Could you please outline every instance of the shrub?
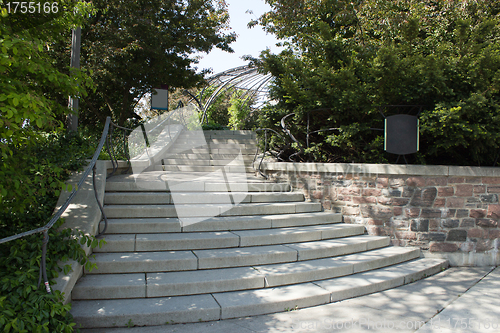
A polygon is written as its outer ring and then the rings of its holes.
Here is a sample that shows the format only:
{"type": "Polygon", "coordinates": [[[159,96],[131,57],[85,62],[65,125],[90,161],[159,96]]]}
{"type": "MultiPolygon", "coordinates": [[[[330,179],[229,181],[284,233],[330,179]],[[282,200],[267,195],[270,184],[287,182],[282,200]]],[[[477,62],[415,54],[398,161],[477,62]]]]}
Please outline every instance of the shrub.
{"type": "MultiPolygon", "coordinates": [[[[49,221],[59,196],[61,186],[71,173],[84,165],[87,158],[92,154],[94,147],[83,137],[70,133],[51,133],[38,136],[35,145],[15,147],[14,154],[4,159],[4,163],[16,165],[16,169],[0,165],[0,172],[3,176],[0,181],[4,189],[14,189],[7,192],[0,204],[0,238],[6,237],[43,226],[49,221]]],[[[7,332],[73,332],[74,324],[69,313],[70,305],[61,304],[62,296],[58,290],[49,295],[45,290],[43,283],[38,287],[39,270],[41,258],[42,234],[35,234],[11,242],[0,244],[0,282],[1,286],[0,307],[0,330],[7,332]]],[[[89,238],[76,231],[70,229],[56,230],[64,223],[61,218],[48,233],[50,238],[47,248],[46,264],[48,279],[52,282],[64,268],[66,273],[70,266],[59,268],[58,263],[73,259],[79,262],[88,269],[93,268],[79,243],[78,238],[94,247],[100,243],[94,238],[89,238]]]]}
{"type": "MultiPolygon", "coordinates": [[[[295,112],[294,123],[289,126],[293,134],[300,142],[305,143],[307,112],[319,109],[329,110],[326,115],[311,118],[310,127],[315,130],[326,128],[340,129],[316,137],[316,145],[308,152],[323,160],[339,160],[343,162],[382,163],[395,160],[397,156],[383,152],[382,144],[383,132],[372,130],[384,128],[383,119],[378,108],[385,105],[424,106],[420,119],[420,152],[414,155],[415,162],[426,164],[493,165],[500,146],[500,116],[500,3],[496,1],[416,1],[376,0],[358,1],[330,0],[302,3],[290,0],[270,1],[273,11],[262,16],[259,21],[267,29],[285,40],[286,49],[277,55],[267,50],[255,62],[263,70],[272,74],[274,78],[270,93],[281,116],[295,112]]],[[[260,119],[266,121],[277,114],[265,109],[260,119]]],[[[279,122],[274,121],[273,126],[279,126],[279,122]]]]}

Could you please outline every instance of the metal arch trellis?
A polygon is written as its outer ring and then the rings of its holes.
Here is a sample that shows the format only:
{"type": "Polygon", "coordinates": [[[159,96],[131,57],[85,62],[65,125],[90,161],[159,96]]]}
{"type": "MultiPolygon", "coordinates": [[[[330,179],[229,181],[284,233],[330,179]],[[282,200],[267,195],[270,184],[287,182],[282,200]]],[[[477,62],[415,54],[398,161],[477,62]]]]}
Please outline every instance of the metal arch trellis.
{"type": "Polygon", "coordinates": [[[244,101],[242,106],[248,107],[254,110],[261,108],[267,100],[269,90],[268,85],[272,78],[272,74],[264,74],[259,72],[258,68],[246,65],[227,70],[212,76],[207,79],[207,85],[201,91],[197,97],[188,92],[189,95],[195,99],[198,105],[203,111],[201,124],[208,122],[207,115],[207,111],[217,98],[217,97],[231,89],[238,89],[241,93],[240,98],[244,101]],[[205,96],[207,91],[214,91],[209,95],[205,96]]]}

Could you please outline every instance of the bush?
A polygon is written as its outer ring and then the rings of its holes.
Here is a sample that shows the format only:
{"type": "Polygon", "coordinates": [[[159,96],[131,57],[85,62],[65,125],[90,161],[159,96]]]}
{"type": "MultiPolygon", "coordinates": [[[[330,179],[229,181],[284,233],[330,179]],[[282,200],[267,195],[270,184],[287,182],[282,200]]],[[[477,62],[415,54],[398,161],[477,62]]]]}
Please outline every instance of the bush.
{"type": "Polygon", "coordinates": [[[4,158],[4,164],[0,166],[0,186],[4,191],[3,199],[0,203],[0,237],[4,237],[43,226],[48,220],[52,213],[60,193],[61,189],[65,188],[65,182],[73,171],[79,170],[86,162],[85,160],[92,156],[95,147],[90,142],[78,135],[71,133],[59,133],[55,132],[39,136],[36,140],[34,145],[18,146],[13,149],[13,155],[4,158]]]}
{"type": "MultiPolygon", "coordinates": [[[[84,137],[70,133],[51,133],[39,136],[34,146],[15,147],[13,155],[7,157],[0,169],[3,176],[0,180],[3,189],[9,189],[0,204],[0,239],[9,236],[40,227],[49,222],[60,193],[61,186],[73,171],[80,169],[95,149],[84,137]],[[17,168],[9,168],[13,164],[17,168]]],[[[39,268],[41,261],[43,234],[36,234],[0,245],[0,281],[1,285],[0,308],[0,331],[7,332],[71,332],[75,328],[69,313],[70,305],[63,305],[61,292],[53,291],[52,295],[47,294],[43,283],[38,287],[39,268]]],[[[85,253],[78,242],[79,238],[90,246],[97,247],[98,241],[93,238],[89,238],[76,231],[70,229],[56,230],[64,223],[61,218],[48,233],[50,238],[47,248],[46,264],[48,277],[52,284],[62,269],[58,265],[59,261],[63,262],[73,258],[88,269],[92,268],[85,253]]],[[[63,268],[67,272],[69,265],[63,268]]]]}
{"type": "MultiPolygon", "coordinates": [[[[375,0],[359,1],[329,0],[299,4],[291,0],[279,0],[272,3],[273,12],[263,15],[260,20],[267,30],[285,39],[287,48],[278,55],[265,51],[255,61],[261,69],[272,74],[274,78],[270,93],[281,116],[295,112],[294,123],[289,126],[294,136],[305,146],[306,136],[307,112],[319,109],[327,110],[327,115],[311,117],[310,129],[336,128],[340,129],[314,137],[316,144],[307,152],[319,159],[364,163],[382,163],[396,160],[396,156],[382,151],[383,132],[373,130],[385,127],[378,107],[387,105],[424,106],[420,119],[420,152],[413,156],[415,164],[493,165],[500,146],[500,116],[500,3],[496,1],[417,1],[375,0]]],[[[269,117],[275,118],[276,114],[266,109],[260,117],[264,125],[269,117]]],[[[271,124],[279,128],[279,119],[271,124]]]]}
{"type": "MultiPolygon", "coordinates": [[[[4,332],[73,332],[75,324],[69,311],[71,306],[62,304],[63,296],[58,290],[52,290],[52,294],[48,294],[43,283],[38,287],[43,238],[42,234],[36,234],[0,245],[0,281],[1,285],[0,310],[0,329],[4,332]]],[[[75,237],[80,236],[82,241],[93,247],[99,245],[95,238],[89,238],[81,234],[75,234],[69,229],[57,230],[64,222],[61,218],[49,232],[49,242],[47,246],[46,264],[48,281],[53,286],[54,280],[63,269],[65,274],[69,272],[70,266],[66,265],[62,270],[57,263],[73,259],[85,266],[86,270],[90,270],[94,267],[90,263],[84,251],[75,237]]]]}

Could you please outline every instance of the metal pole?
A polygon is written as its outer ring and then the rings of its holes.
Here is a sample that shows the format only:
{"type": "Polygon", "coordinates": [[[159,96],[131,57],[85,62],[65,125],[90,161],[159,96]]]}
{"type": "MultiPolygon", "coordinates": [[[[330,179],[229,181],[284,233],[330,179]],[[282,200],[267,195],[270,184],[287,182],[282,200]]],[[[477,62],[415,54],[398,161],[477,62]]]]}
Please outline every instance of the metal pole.
{"type": "MultiPolygon", "coordinates": [[[[80,69],[80,59],[81,37],[81,27],[72,30],[71,60],[70,67],[80,69]]],[[[67,117],[68,127],[69,131],[77,131],[78,127],[78,118],[79,100],[73,96],[70,96],[68,106],[72,111],[67,117]]]]}

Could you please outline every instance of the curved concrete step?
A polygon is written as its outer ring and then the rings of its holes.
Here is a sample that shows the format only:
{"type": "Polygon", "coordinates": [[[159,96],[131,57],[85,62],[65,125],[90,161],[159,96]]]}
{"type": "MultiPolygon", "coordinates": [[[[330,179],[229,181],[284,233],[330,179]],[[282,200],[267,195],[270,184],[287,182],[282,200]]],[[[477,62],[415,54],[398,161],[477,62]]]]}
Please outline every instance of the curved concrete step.
{"type": "Polygon", "coordinates": [[[358,236],[301,243],[286,243],[280,244],[244,247],[237,247],[238,238],[230,233],[225,233],[219,242],[224,242],[227,248],[168,251],[130,252],[116,252],[96,253],[92,262],[97,263],[97,268],[90,274],[99,274],[168,271],[207,269],[230,267],[237,267],[298,261],[338,256],[389,246],[389,238],[381,236],[358,236]]]}
{"type": "Polygon", "coordinates": [[[352,254],[339,257],[318,259],[298,262],[231,268],[176,272],[162,272],[119,274],[109,274],[85,275],[73,289],[72,300],[89,299],[105,299],[155,297],[188,295],[265,288],[329,279],[396,264],[417,258],[420,254],[417,249],[387,247],[381,249],[370,251],[363,254],[352,254]]]}
{"type": "MultiPolygon", "coordinates": [[[[106,184],[106,192],[148,192],[169,191],[170,189],[169,181],[146,181],[140,180],[134,181],[133,179],[129,181],[108,181],[106,184]]],[[[288,192],[292,189],[289,184],[282,183],[250,182],[245,182],[239,183],[231,182],[229,184],[232,191],[259,192],[288,192]]],[[[197,191],[204,192],[216,192],[227,191],[227,184],[222,182],[206,181],[193,176],[191,180],[187,180],[184,187],[176,186],[175,190],[178,192],[184,191],[189,192],[197,191]]]]}
{"type": "Polygon", "coordinates": [[[192,154],[196,154],[209,155],[210,151],[208,147],[197,147],[193,148],[192,146],[187,148],[177,147],[172,147],[172,148],[168,150],[167,154],[172,155],[179,154],[177,153],[192,154]]]}
{"type": "Polygon", "coordinates": [[[185,145],[189,144],[194,145],[204,145],[212,143],[217,144],[243,144],[252,146],[256,146],[258,142],[256,139],[249,138],[244,136],[231,138],[223,138],[219,137],[215,138],[205,138],[205,140],[200,140],[200,138],[194,139],[180,135],[175,142],[175,144],[185,145]]]}
{"type": "MultiPolygon", "coordinates": [[[[214,192],[210,193],[196,192],[184,192],[173,195],[168,192],[110,192],[105,194],[104,203],[106,205],[152,204],[204,204],[229,203],[228,192],[214,192]]],[[[304,201],[304,194],[297,192],[268,192],[258,193],[236,192],[230,192],[234,197],[239,198],[240,203],[289,202],[304,201]]]]}
{"type": "MultiPolygon", "coordinates": [[[[200,159],[207,160],[233,160],[239,156],[239,154],[201,154],[180,153],[176,154],[167,154],[164,159],[171,159],[173,158],[183,160],[196,160],[200,159]]],[[[240,155],[244,161],[253,161],[255,153],[252,155],[240,155]]]]}
{"type": "MultiPolygon", "coordinates": [[[[140,205],[108,205],[104,206],[105,215],[109,218],[159,218],[164,217],[166,218],[177,217],[179,211],[184,218],[193,217],[231,216],[238,215],[256,215],[285,214],[309,212],[318,212],[322,210],[321,203],[309,202],[281,202],[277,203],[244,203],[236,205],[226,204],[198,204],[140,205]]],[[[230,200],[229,195],[227,201],[230,200]]]]}
{"type": "MultiPolygon", "coordinates": [[[[197,159],[195,159],[181,158],[173,154],[172,158],[167,158],[163,159],[161,164],[164,165],[187,165],[208,166],[213,165],[215,164],[211,164],[211,161],[209,156],[197,159]]],[[[228,164],[228,161],[224,160],[224,165],[228,164]]]]}
{"type": "Polygon", "coordinates": [[[203,141],[195,141],[191,142],[188,140],[184,140],[182,141],[176,140],[175,144],[173,145],[171,149],[188,149],[202,147],[206,147],[212,149],[251,149],[255,150],[258,146],[255,144],[239,142],[230,143],[226,142],[214,142],[213,140],[209,140],[203,144],[203,141]]]}
{"type": "Polygon", "coordinates": [[[238,131],[230,130],[232,131],[226,130],[215,130],[213,131],[194,131],[192,132],[188,131],[184,131],[178,136],[181,138],[191,139],[192,138],[199,138],[202,134],[206,140],[217,139],[256,139],[256,133],[252,131],[248,130],[242,130],[238,131]]]}
{"type": "MultiPolygon", "coordinates": [[[[292,285],[241,291],[218,292],[209,294],[182,296],[100,300],[82,300],[73,302],[71,312],[76,322],[87,328],[106,327],[126,327],[131,320],[136,326],[219,320],[278,312],[324,304],[392,288],[432,275],[448,267],[447,261],[438,259],[417,259],[391,266],[345,276],[314,282],[310,282],[292,285]]],[[[234,271],[236,275],[246,273],[234,271]]],[[[141,292],[147,293],[144,286],[141,292]]],[[[250,277],[251,272],[246,270],[250,277]]],[[[229,281],[231,276],[227,274],[229,281]]]]}
{"type": "Polygon", "coordinates": [[[242,148],[238,147],[230,148],[216,148],[202,147],[184,146],[186,147],[180,146],[174,146],[165,153],[171,155],[178,154],[204,154],[202,155],[212,154],[216,155],[229,154],[240,155],[238,154],[247,155],[255,155],[257,148],[242,148]]]}
{"type": "Polygon", "coordinates": [[[291,243],[306,242],[359,235],[364,234],[364,227],[359,225],[339,224],[331,225],[319,225],[304,227],[297,227],[259,230],[249,230],[226,232],[200,232],[132,234],[105,235],[106,244],[99,248],[95,248],[93,252],[126,252],[161,251],[207,249],[253,246],[262,245],[271,245],[291,243]]]}
{"type": "MultiPolygon", "coordinates": [[[[234,158],[218,159],[212,159],[208,157],[195,159],[183,158],[177,156],[174,158],[167,158],[162,160],[162,165],[180,165],[203,166],[225,166],[232,162],[237,156],[232,157],[234,158]]],[[[253,161],[253,157],[248,157],[243,159],[246,167],[251,166],[253,161]]]]}
{"type": "MultiPolygon", "coordinates": [[[[251,173],[256,171],[252,167],[244,166],[246,167],[241,166],[221,165],[217,166],[211,165],[206,166],[192,165],[182,165],[157,165],[152,168],[152,171],[184,171],[191,172],[189,171],[202,172],[214,172],[219,170],[223,167],[226,172],[235,173],[251,173]]],[[[228,164],[232,161],[228,161],[227,165],[228,164]]]]}
{"type": "Polygon", "coordinates": [[[190,224],[183,228],[178,218],[163,218],[109,219],[106,234],[166,233],[181,232],[224,231],[264,229],[299,226],[328,224],[341,222],[342,218],[341,214],[326,212],[318,212],[316,213],[306,213],[271,215],[249,216],[238,216],[216,217],[209,218],[199,223],[190,224]]]}

